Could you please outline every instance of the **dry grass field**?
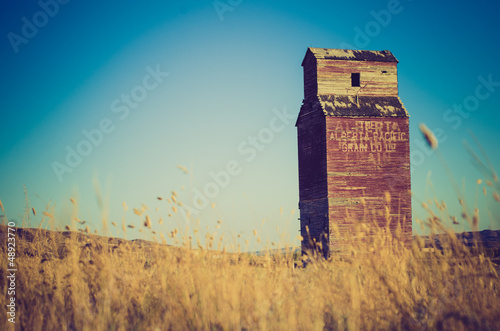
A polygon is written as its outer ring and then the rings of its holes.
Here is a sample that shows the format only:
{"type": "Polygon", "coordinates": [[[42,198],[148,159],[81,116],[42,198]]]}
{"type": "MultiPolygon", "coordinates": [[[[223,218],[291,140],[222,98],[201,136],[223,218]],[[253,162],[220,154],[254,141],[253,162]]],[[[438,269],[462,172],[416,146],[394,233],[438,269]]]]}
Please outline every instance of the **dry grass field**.
{"type": "MultiPolygon", "coordinates": [[[[309,255],[306,267],[302,267],[301,257],[291,253],[259,256],[221,252],[205,249],[193,249],[89,235],[71,231],[50,231],[39,229],[17,229],[16,324],[9,323],[6,318],[1,319],[0,329],[7,330],[283,330],[378,330],[397,329],[500,330],[500,280],[497,267],[479,246],[472,250],[451,232],[440,237],[441,249],[425,248],[425,239],[417,238],[411,247],[405,247],[396,238],[385,236],[383,228],[367,240],[365,226],[360,226],[350,245],[349,251],[326,260],[309,255]]],[[[3,307],[7,305],[7,272],[2,262],[0,282],[0,300],[3,307]]],[[[2,246],[0,259],[7,262],[7,250],[2,246]]],[[[6,238],[7,226],[1,226],[2,238],[6,238]]],[[[433,221],[434,226],[441,226],[437,216],[433,221]]]]}

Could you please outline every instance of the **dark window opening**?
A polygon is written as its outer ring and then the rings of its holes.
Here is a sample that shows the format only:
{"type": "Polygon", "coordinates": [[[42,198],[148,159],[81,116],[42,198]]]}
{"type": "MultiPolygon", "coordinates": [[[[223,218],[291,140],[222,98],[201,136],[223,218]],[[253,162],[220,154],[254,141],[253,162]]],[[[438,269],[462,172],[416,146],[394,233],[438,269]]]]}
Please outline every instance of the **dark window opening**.
{"type": "Polygon", "coordinates": [[[360,73],[352,73],[351,76],[351,83],[352,87],[359,87],[360,85],[360,73]]]}

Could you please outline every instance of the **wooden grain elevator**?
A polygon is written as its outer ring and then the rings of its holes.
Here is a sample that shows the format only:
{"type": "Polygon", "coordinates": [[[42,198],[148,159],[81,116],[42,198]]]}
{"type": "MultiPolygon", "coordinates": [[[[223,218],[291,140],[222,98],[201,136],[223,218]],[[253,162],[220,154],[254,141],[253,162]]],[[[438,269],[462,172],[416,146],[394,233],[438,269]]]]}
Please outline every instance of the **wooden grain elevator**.
{"type": "Polygon", "coordinates": [[[304,75],[304,98],[296,124],[298,137],[300,230],[303,238],[302,251],[321,245],[324,256],[343,250],[347,238],[353,235],[354,224],[362,222],[383,227],[398,235],[405,243],[410,243],[412,236],[409,130],[409,116],[398,95],[397,60],[390,51],[366,51],[314,48],[308,48],[302,64],[304,75]]]}

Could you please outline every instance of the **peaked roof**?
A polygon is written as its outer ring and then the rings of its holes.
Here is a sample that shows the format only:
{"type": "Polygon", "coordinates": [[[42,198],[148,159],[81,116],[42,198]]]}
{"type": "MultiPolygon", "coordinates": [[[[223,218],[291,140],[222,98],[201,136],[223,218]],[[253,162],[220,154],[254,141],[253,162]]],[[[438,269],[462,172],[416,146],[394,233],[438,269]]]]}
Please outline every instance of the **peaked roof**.
{"type": "Polygon", "coordinates": [[[302,65],[304,65],[304,62],[308,55],[313,55],[317,59],[347,60],[356,61],[364,61],[387,62],[399,62],[389,50],[377,51],[357,50],[337,49],[317,48],[309,47],[304,58],[302,65]]]}

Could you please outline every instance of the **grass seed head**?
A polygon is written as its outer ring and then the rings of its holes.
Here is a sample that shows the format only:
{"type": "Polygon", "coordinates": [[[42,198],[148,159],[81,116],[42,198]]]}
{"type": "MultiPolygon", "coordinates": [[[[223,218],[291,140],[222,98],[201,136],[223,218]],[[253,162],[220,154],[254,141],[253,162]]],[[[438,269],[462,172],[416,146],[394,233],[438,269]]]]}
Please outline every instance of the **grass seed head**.
{"type": "Polygon", "coordinates": [[[147,214],[146,217],[146,219],[144,223],[144,226],[150,229],[151,229],[152,226],[150,218],[147,214]]]}
{"type": "Polygon", "coordinates": [[[180,165],[177,165],[177,168],[184,172],[186,174],[188,173],[188,169],[184,166],[180,165]]]}
{"type": "Polygon", "coordinates": [[[426,125],[422,123],[422,124],[419,125],[419,128],[424,136],[425,139],[429,146],[433,149],[437,149],[438,145],[438,141],[434,134],[426,125]]]}
{"type": "Polygon", "coordinates": [[[479,212],[478,208],[475,208],[472,222],[473,230],[473,231],[477,231],[478,230],[479,216],[479,212]]]}
{"type": "Polygon", "coordinates": [[[387,204],[388,202],[388,205],[391,201],[391,195],[389,191],[386,191],[385,194],[385,200],[387,204]]]}

